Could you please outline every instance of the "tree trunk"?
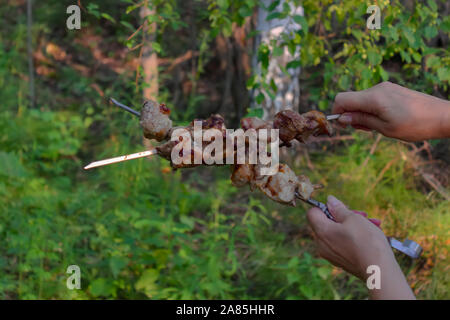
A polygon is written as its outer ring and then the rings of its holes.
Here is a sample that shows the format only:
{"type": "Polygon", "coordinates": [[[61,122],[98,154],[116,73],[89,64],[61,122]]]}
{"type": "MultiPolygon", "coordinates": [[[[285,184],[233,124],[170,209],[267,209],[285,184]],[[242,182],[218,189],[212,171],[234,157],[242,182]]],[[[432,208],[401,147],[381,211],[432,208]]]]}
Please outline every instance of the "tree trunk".
{"type": "Polygon", "coordinates": [[[140,16],[143,20],[145,24],[143,28],[143,43],[142,52],[141,63],[143,70],[144,82],[145,86],[143,90],[143,96],[145,100],[153,99],[157,99],[159,87],[158,86],[158,65],[157,56],[155,52],[153,51],[151,43],[154,38],[154,36],[156,29],[156,24],[152,23],[150,26],[144,21],[148,15],[154,14],[154,11],[149,9],[147,1],[146,4],[141,7],[140,12],[140,16]]]}
{"type": "MultiPolygon", "coordinates": [[[[265,99],[261,106],[257,105],[255,98],[261,91],[259,89],[252,91],[252,107],[262,107],[264,110],[264,119],[272,118],[279,110],[288,109],[298,110],[300,94],[299,78],[300,74],[300,68],[292,68],[288,70],[289,76],[282,72],[279,66],[284,66],[291,61],[299,58],[299,48],[292,56],[286,47],[281,56],[271,58],[268,69],[268,78],[263,80],[270,85],[272,78],[277,87],[276,98],[272,100],[264,91],[265,99]]],[[[268,12],[261,7],[258,10],[257,22],[256,29],[260,32],[255,42],[255,48],[252,63],[257,75],[261,73],[261,68],[257,60],[257,49],[261,43],[267,43],[272,51],[273,49],[269,44],[272,39],[279,39],[280,33],[299,30],[300,26],[294,22],[289,23],[289,19],[274,19],[266,22],[268,12]]],[[[303,8],[291,5],[291,9],[298,15],[303,15],[303,8]]],[[[282,11],[283,0],[274,11],[282,11]]],[[[272,0],[262,0],[266,7],[271,4],[272,0]]]]}

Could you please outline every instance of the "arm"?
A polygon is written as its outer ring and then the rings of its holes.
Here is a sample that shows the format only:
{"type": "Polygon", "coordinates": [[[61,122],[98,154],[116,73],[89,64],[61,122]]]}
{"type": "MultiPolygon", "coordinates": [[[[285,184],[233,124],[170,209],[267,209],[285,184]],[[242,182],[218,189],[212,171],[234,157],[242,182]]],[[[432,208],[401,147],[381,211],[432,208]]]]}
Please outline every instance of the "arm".
{"type": "Polygon", "coordinates": [[[413,294],[396,260],[385,235],[380,228],[361,215],[355,213],[346,208],[344,204],[330,195],[327,205],[337,222],[330,221],[317,207],[308,211],[308,219],[316,237],[319,254],[336,266],[340,267],[366,282],[369,275],[366,271],[368,266],[375,265],[380,266],[381,284],[381,289],[369,289],[369,295],[371,299],[416,299],[413,294]]]}
{"type": "Polygon", "coordinates": [[[336,96],[333,108],[333,113],[343,113],[338,121],[344,125],[351,125],[358,129],[377,130],[386,136],[408,141],[416,141],[439,138],[450,138],[450,102],[388,82],[383,82],[369,89],[357,92],[348,92],[340,93],[336,96]]]}

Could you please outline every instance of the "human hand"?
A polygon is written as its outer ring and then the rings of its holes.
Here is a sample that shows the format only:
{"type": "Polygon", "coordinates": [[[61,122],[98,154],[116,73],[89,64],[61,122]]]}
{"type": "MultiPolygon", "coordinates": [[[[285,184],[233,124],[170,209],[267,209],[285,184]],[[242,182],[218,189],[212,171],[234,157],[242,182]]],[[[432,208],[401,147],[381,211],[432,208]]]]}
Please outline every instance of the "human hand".
{"type": "Polygon", "coordinates": [[[387,239],[379,226],[379,220],[369,221],[366,214],[349,210],[344,204],[333,196],[329,196],[327,205],[336,222],[329,219],[317,208],[313,208],[308,211],[307,217],[315,235],[319,255],[326,259],[336,266],[340,267],[364,281],[368,279],[367,266],[377,265],[381,271],[381,289],[370,290],[370,296],[375,299],[411,299],[415,298],[401,270],[396,261],[387,239]]]}
{"type": "Polygon", "coordinates": [[[386,237],[379,227],[379,220],[377,223],[371,222],[366,218],[367,214],[351,211],[341,202],[332,196],[329,196],[327,205],[330,211],[335,218],[336,222],[329,220],[319,209],[315,208],[309,210],[307,216],[311,226],[316,236],[316,240],[318,247],[318,253],[333,264],[364,280],[367,276],[366,270],[368,265],[377,264],[381,260],[388,260],[393,257],[389,244],[386,237]]]}
{"type": "Polygon", "coordinates": [[[388,82],[384,82],[366,90],[355,92],[346,92],[340,93],[336,96],[332,112],[342,114],[338,121],[343,125],[352,125],[355,129],[376,130],[388,137],[396,138],[407,141],[417,141],[429,139],[450,137],[450,102],[388,82]]]}

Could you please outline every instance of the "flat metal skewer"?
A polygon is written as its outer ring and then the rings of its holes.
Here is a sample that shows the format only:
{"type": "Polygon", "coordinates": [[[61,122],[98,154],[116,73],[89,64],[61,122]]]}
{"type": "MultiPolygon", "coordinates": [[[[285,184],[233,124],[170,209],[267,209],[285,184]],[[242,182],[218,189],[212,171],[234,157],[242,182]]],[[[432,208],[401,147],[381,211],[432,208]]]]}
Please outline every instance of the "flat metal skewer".
{"type": "Polygon", "coordinates": [[[136,116],[140,117],[140,112],[137,111],[119,102],[113,98],[110,98],[111,102],[112,102],[119,107],[131,113],[136,116]]]}
{"type": "Polygon", "coordinates": [[[91,163],[83,168],[87,170],[94,168],[111,164],[130,160],[135,159],[141,158],[157,154],[157,150],[155,149],[151,149],[153,150],[149,150],[132,154],[102,160],[91,163]]]}
{"type": "Polygon", "coordinates": [[[327,115],[326,118],[328,121],[333,120],[339,119],[338,118],[342,115],[340,114],[334,114],[332,115],[327,115]]]}
{"type": "Polygon", "coordinates": [[[300,195],[296,190],[295,194],[297,198],[307,203],[320,209],[327,217],[329,219],[336,222],[335,218],[333,216],[330,212],[328,208],[325,204],[318,201],[310,198],[308,199],[304,199],[304,198],[300,196],[300,195]]]}

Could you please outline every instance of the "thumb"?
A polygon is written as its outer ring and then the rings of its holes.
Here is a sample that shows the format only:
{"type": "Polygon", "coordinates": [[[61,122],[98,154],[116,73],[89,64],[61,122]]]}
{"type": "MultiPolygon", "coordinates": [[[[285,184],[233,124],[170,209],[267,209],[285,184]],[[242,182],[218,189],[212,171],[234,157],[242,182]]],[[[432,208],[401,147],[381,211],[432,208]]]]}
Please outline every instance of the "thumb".
{"type": "Polygon", "coordinates": [[[327,205],[330,211],[334,217],[337,223],[338,222],[343,222],[349,215],[353,214],[342,202],[333,196],[329,194],[327,201],[327,205]]]}
{"type": "Polygon", "coordinates": [[[376,130],[381,132],[384,125],[383,121],[375,115],[363,112],[346,112],[341,115],[337,120],[342,124],[347,125],[351,125],[354,127],[358,128],[362,127],[371,129],[376,130]]]}

